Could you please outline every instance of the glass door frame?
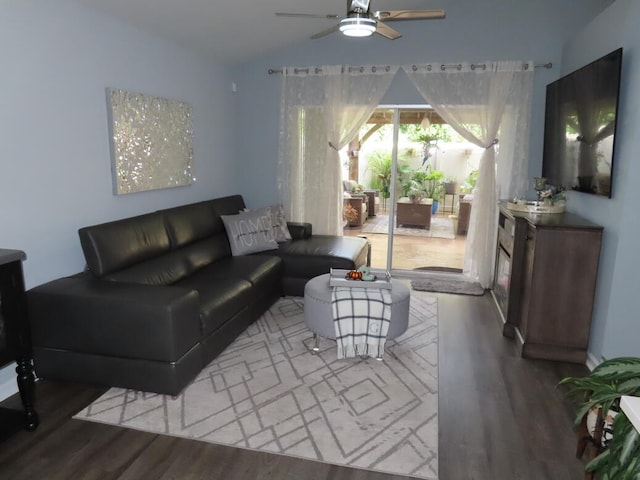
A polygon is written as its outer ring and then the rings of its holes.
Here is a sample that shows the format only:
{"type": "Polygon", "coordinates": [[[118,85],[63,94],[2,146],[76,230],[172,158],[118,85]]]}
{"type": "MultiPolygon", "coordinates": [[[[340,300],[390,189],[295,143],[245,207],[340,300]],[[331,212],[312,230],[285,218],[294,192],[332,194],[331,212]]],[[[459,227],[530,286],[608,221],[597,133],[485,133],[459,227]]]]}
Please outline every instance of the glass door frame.
{"type": "Polygon", "coordinates": [[[385,270],[397,276],[402,276],[415,277],[415,271],[404,269],[392,269],[393,255],[394,230],[396,213],[395,203],[397,183],[398,165],[398,149],[400,122],[400,111],[403,109],[420,108],[428,109],[431,107],[427,104],[408,104],[404,105],[392,104],[393,105],[384,104],[378,106],[375,110],[393,110],[393,116],[392,157],[390,195],[389,220],[387,234],[387,254],[385,270]]]}

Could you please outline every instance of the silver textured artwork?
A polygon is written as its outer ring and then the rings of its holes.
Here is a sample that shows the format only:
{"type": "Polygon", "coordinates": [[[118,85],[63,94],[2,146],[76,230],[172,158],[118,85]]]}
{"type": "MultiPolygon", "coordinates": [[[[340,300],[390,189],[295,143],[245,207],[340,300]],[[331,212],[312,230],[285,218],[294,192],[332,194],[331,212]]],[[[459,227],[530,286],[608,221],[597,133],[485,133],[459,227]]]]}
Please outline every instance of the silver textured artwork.
{"type": "Polygon", "coordinates": [[[195,180],[193,173],[193,150],[192,146],[193,130],[191,106],[187,103],[118,89],[107,89],[107,99],[109,107],[111,147],[113,163],[112,167],[114,194],[122,194],[189,185],[195,180]]]}

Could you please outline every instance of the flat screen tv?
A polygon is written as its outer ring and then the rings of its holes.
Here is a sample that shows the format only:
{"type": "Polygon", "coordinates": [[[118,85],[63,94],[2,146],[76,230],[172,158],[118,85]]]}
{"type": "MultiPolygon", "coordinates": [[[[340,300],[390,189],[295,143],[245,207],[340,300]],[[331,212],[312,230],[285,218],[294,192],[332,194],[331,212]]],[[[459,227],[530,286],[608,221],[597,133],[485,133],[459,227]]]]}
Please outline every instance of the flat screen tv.
{"type": "Polygon", "coordinates": [[[611,178],[614,160],[614,151],[622,57],[622,47],[565,76],[547,86],[546,93],[546,103],[542,176],[547,178],[547,183],[554,186],[587,193],[611,197],[611,178]]]}

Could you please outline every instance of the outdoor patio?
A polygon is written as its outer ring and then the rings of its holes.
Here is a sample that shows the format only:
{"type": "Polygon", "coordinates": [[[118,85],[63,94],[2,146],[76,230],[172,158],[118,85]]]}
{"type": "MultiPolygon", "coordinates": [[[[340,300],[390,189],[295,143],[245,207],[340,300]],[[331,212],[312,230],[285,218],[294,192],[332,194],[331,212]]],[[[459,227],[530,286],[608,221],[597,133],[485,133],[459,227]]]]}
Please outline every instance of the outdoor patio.
{"type": "MultiPolygon", "coordinates": [[[[443,238],[439,236],[433,236],[430,231],[423,228],[414,228],[403,226],[401,228],[402,234],[395,233],[393,245],[393,257],[392,268],[410,270],[426,267],[448,269],[462,269],[466,242],[466,235],[444,235],[450,238],[443,238]]],[[[356,227],[348,227],[344,229],[344,236],[351,236],[366,235],[372,246],[372,268],[385,268],[388,248],[388,234],[368,232],[366,230],[380,231],[375,224],[378,216],[368,218],[363,225],[356,227]],[[366,228],[373,224],[373,228],[366,228]]],[[[444,222],[449,219],[450,212],[439,212],[433,216],[434,225],[438,225],[441,218],[444,222]]],[[[381,216],[389,214],[388,210],[380,210],[377,215],[381,216]]]]}

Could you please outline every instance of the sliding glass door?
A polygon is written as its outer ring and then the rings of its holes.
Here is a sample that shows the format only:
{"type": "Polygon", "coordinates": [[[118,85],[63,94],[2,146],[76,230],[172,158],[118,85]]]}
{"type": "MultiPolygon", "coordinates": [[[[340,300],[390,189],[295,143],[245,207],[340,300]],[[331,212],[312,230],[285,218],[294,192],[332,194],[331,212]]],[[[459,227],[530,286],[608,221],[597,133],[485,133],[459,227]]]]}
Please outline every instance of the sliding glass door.
{"type": "Polygon", "coordinates": [[[430,107],[422,105],[380,107],[372,115],[346,153],[343,177],[356,180],[369,202],[369,213],[364,222],[356,229],[352,226],[345,230],[345,234],[359,234],[367,236],[372,244],[372,267],[394,271],[405,271],[432,269],[458,271],[462,269],[466,236],[458,230],[458,216],[461,196],[473,188],[469,182],[473,178],[480,152],[457,136],[430,107]]]}

